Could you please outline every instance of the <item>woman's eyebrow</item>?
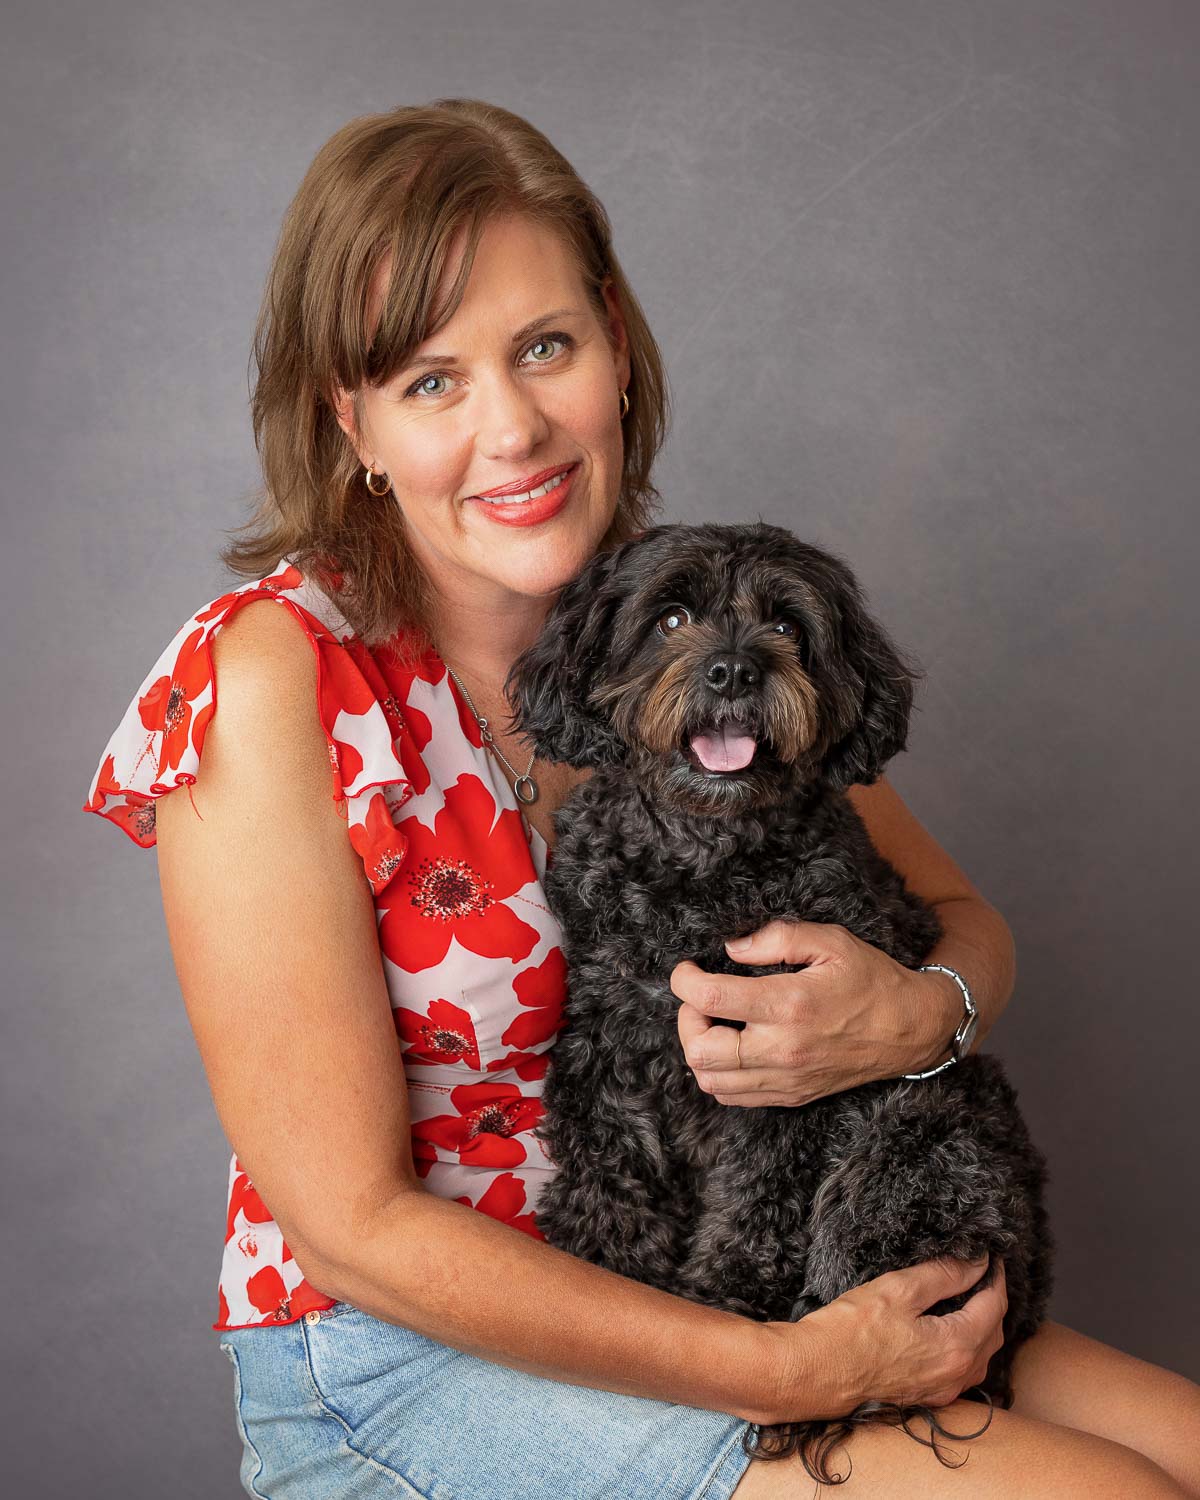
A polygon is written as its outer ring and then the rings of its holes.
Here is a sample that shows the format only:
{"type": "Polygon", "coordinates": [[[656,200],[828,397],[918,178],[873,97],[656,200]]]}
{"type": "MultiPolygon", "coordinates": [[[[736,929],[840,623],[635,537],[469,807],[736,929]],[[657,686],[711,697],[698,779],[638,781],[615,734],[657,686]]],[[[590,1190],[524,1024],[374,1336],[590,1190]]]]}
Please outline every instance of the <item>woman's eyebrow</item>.
{"type": "MultiPolygon", "coordinates": [[[[550,320],[583,316],[582,309],[565,307],[548,311],[522,326],[512,335],[511,344],[517,345],[544,327],[550,320]]],[[[443,364],[454,364],[459,362],[460,357],[452,354],[426,354],[412,358],[403,368],[407,370],[443,364]]]]}

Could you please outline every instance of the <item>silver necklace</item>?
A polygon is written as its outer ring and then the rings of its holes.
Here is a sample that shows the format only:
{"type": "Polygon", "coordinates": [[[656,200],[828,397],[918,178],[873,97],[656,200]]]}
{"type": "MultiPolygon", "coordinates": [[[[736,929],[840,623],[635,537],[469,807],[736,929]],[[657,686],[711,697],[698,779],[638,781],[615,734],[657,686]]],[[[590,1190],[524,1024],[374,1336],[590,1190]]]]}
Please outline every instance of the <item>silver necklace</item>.
{"type": "Polygon", "coordinates": [[[517,799],[527,805],[536,801],[539,794],[536,782],[530,774],[536,755],[535,751],[524,774],[519,773],[506,758],[495,741],[487,719],[479,714],[468,691],[457,673],[446,663],[447,670],[461,690],[477,721],[483,741],[503,763],[515,779],[514,789],[517,799]]]}

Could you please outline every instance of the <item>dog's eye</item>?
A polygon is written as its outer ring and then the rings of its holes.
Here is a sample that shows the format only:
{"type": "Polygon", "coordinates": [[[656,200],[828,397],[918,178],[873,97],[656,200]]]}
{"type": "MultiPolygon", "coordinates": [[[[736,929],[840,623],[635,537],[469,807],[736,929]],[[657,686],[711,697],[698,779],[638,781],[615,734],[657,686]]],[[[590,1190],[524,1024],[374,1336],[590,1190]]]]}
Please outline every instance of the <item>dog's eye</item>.
{"type": "Polygon", "coordinates": [[[775,620],[770,628],[774,631],[788,637],[794,638],[798,636],[798,631],[794,624],[786,620],[775,620]]]}
{"type": "Polygon", "coordinates": [[[691,617],[689,611],[681,605],[670,609],[660,616],[657,622],[657,628],[660,633],[668,634],[678,629],[685,624],[690,623],[691,617]]]}

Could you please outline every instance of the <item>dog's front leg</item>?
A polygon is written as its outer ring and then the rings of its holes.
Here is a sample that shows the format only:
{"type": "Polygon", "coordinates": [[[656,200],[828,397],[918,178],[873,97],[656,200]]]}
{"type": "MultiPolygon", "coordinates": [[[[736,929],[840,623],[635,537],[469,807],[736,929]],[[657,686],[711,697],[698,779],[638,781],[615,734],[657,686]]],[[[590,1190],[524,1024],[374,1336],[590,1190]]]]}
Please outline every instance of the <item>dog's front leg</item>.
{"type": "Polygon", "coordinates": [[[674,1290],[692,1212],[685,1178],[665,1157],[658,1121],[658,1105],[650,1096],[622,1095],[620,1103],[606,1102],[599,1087],[578,1097],[578,1114],[561,1099],[538,1131],[558,1169],[539,1195],[536,1211],[537,1224],[549,1243],[580,1258],[664,1290],[674,1290]]]}
{"type": "Polygon", "coordinates": [[[722,1105],[705,1097],[703,1103],[718,1114],[715,1141],[699,1190],[701,1209],[677,1290],[691,1299],[761,1320],[789,1320],[803,1289],[812,1199],[821,1179],[836,1100],[819,1100],[801,1109],[769,1106],[750,1110],[722,1105]]]}
{"type": "MultiPolygon", "coordinates": [[[[968,1261],[986,1253],[1004,1262],[1008,1297],[1004,1348],[994,1357],[984,1389],[1008,1406],[1011,1356],[1043,1319],[1051,1287],[1051,1242],[1044,1207],[1045,1159],[1032,1142],[998,1058],[974,1053],[946,1073],[921,1081],[887,1080],[840,1096],[856,1109],[845,1117],[832,1171],[823,1179],[813,1204],[805,1292],[824,1304],[877,1275],[945,1255],[968,1261]]],[[[934,1305],[933,1314],[953,1311],[967,1300],[970,1290],[934,1305]]]]}

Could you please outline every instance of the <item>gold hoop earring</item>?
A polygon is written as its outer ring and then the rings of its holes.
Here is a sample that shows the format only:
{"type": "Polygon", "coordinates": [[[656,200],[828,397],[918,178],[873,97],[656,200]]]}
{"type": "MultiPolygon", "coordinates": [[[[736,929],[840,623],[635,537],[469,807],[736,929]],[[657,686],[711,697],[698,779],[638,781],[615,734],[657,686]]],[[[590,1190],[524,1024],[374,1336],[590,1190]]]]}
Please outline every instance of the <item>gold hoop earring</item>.
{"type": "Polygon", "coordinates": [[[626,391],[622,388],[620,395],[622,406],[619,419],[623,420],[628,413],[630,408],[630,403],[626,391]]]}
{"type": "Polygon", "coordinates": [[[386,475],[381,472],[379,476],[384,482],[384,487],[377,490],[372,482],[374,476],[372,467],[368,466],[366,469],[366,486],[371,494],[377,497],[381,497],[389,493],[391,486],[390,481],[386,475]]]}

